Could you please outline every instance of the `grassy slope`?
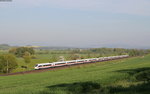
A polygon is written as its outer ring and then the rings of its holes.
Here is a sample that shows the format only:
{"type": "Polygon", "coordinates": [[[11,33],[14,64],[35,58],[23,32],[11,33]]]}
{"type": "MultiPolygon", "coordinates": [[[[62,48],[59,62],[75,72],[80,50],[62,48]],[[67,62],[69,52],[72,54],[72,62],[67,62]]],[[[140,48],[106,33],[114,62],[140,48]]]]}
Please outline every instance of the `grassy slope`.
{"type": "MultiPolygon", "coordinates": [[[[61,70],[50,71],[41,73],[32,74],[20,75],[14,76],[0,77],[0,94],[37,94],[37,93],[50,90],[49,92],[59,94],[65,93],[66,91],[56,87],[56,88],[51,90],[46,87],[48,87],[54,85],[67,84],[71,84],[75,82],[81,82],[92,81],[98,83],[99,83],[104,86],[109,86],[107,85],[115,86],[122,85],[120,86],[128,87],[133,84],[136,84],[127,80],[128,76],[129,78],[129,74],[125,72],[119,72],[120,70],[133,69],[148,67],[150,66],[150,55],[143,58],[139,57],[137,58],[133,58],[118,60],[114,61],[102,62],[94,64],[82,66],[75,67],[61,70]]],[[[124,93],[116,93],[119,94],[126,94],[124,93]]],[[[46,94],[48,93],[44,93],[42,94],[46,94]]]]}

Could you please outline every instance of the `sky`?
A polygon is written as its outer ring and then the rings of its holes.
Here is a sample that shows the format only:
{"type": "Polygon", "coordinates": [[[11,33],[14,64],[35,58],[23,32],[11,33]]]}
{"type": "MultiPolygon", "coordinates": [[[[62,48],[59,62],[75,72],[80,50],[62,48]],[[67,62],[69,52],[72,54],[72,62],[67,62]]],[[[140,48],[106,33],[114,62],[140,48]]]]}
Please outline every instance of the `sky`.
{"type": "Polygon", "coordinates": [[[21,46],[27,45],[46,46],[54,46],[77,47],[102,47],[137,48],[150,48],[150,0],[13,0],[10,2],[5,1],[0,1],[0,44],[20,45],[21,46]]]}

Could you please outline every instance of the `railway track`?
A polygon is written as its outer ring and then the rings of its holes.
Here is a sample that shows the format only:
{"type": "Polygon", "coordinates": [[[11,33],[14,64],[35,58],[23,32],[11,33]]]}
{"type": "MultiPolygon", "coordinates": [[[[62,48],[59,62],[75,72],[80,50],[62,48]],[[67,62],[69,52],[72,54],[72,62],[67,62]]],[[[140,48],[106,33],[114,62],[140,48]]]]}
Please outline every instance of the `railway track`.
{"type": "MultiPolygon", "coordinates": [[[[94,62],[84,63],[77,64],[64,66],[56,67],[45,69],[37,70],[33,70],[21,72],[12,73],[4,74],[0,75],[1,76],[6,76],[17,75],[21,75],[33,73],[38,73],[52,70],[56,70],[60,69],[69,68],[74,66],[78,66],[83,65],[91,64],[99,62],[111,61],[115,60],[124,59],[124,58],[120,58],[116,59],[106,60],[94,62]]],[[[130,58],[128,57],[124,57],[126,58],[130,58]]]]}

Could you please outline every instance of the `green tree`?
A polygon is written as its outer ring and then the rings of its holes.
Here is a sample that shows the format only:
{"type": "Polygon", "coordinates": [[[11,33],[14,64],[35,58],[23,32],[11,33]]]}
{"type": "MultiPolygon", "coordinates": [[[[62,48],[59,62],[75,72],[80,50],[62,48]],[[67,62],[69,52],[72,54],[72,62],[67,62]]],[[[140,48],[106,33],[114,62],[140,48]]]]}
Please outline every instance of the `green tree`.
{"type": "Polygon", "coordinates": [[[17,65],[16,57],[12,54],[2,54],[4,55],[0,55],[0,71],[4,73],[8,73],[12,71],[12,70],[17,68],[18,64],[17,65]]]}
{"type": "Polygon", "coordinates": [[[30,47],[20,47],[16,48],[13,48],[9,50],[9,54],[10,53],[14,54],[19,57],[23,57],[26,51],[27,52],[28,52],[32,55],[36,54],[35,53],[34,49],[30,47]]]}
{"type": "Polygon", "coordinates": [[[15,54],[16,53],[16,49],[18,48],[11,48],[10,50],[9,48],[9,53],[15,54]]]}
{"type": "Polygon", "coordinates": [[[26,64],[27,64],[31,62],[31,54],[29,52],[25,52],[23,57],[26,64]]]}

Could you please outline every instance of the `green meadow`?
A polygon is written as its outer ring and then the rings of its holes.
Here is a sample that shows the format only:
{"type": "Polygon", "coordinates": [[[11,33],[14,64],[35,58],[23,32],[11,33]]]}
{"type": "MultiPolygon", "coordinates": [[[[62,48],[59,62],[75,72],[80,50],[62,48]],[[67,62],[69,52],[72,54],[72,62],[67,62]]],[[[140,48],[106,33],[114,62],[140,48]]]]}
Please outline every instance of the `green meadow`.
{"type": "Polygon", "coordinates": [[[104,62],[95,63],[87,65],[74,66],[69,68],[63,69],[44,72],[40,73],[29,74],[10,76],[1,76],[0,79],[0,94],[148,94],[150,93],[150,89],[149,82],[138,80],[136,80],[134,75],[135,75],[140,72],[150,70],[150,55],[148,55],[144,57],[135,57],[117,60],[104,62]]]}

